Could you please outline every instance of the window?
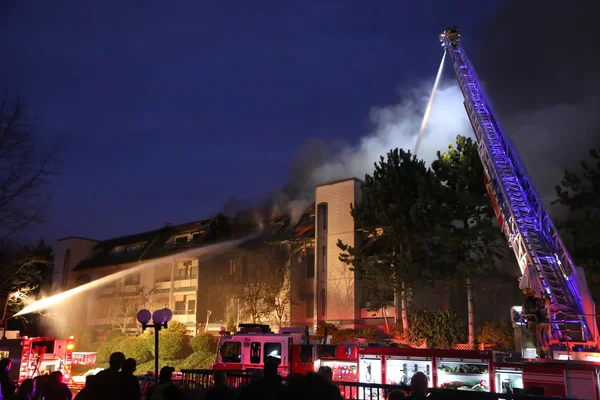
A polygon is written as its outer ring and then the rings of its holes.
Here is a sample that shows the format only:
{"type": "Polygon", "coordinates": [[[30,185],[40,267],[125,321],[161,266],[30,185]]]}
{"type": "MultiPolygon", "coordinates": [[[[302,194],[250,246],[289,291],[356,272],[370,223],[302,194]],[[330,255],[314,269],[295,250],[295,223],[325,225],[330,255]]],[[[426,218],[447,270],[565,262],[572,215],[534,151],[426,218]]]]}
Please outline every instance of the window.
{"type": "Polygon", "coordinates": [[[175,297],[175,306],[173,311],[175,315],[194,314],[196,313],[196,295],[181,295],[175,297]]]}
{"type": "Polygon", "coordinates": [[[175,301],[175,314],[182,314],[185,312],[186,308],[186,302],[183,300],[179,300],[181,301],[175,301]]]}
{"type": "Polygon", "coordinates": [[[54,353],[55,344],[55,340],[43,340],[39,341],[35,341],[32,345],[33,349],[33,352],[38,352],[36,351],[45,347],[46,354],[50,354],[54,353]]]}
{"type": "Polygon", "coordinates": [[[222,361],[226,363],[241,363],[241,342],[236,342],[230,341],[232,342],[226,342],[221,346],[220,351],[222,361]]]}
{"type": "Polygon", "coordinates": [[[261,357],[261,343],[259,342],[253,342],[251,343],[250,354],[250,363],[255,364],[260,364],[261,357]]]}
{"type": "Polygon", "coordinates": [[[314,278],[315,276],[315,260],[314,253],[311,252],[306,254],[304,261],[306,265],[306,274],[307,278],[314,278]]]}
{"type": "Polygon", "coordinates": [[[188,300],[188,314],[195,314],[196,312],[196,300],[188,300]]]}
{"type": "Polygon", "coordinates": [[[147,242],[140,242],[138,243],[116,246],[112,249],[111,253],[117,253],[134,252],[141,251],[144,246],[145,246],[147,242]]]}
{"type": "Polygon", "coordinates": [[[325,289],[321,289],[320,294],[320,315],[324,317],[326,314],[326,293],[325,289]]]}
{"type": "Polygon", "coordinates": [[[319,235],[321,235],[326,234],[328,222],[328,216],[327,203],[322,203],[318,205],[317,215],[318,227],[319,235]]]}
{"type": "Polygon", "coordinates": [[[368,287],[368,286],[363,288],[362,293],[362,302],[361,306],[364,308],[369,308],[371,303],[379,304],[381,302],[386,302],[393,305],[394,299],[394,290],[388,288],[368,287]]]}
{"type": "Polygon", "coordinates": [[[303,363],[313,363],[312,357],[313,355],[313,345],[301,345],[300,348],[300,362],[303,363]]]}
{"type": "Polygon", "coordinates": [[[264,348],[264,353],[263,362],[265,362],[269,356],[281,360],[282,356],[282,347],[281,343],[265,343],[264,348]]]}
{"type": "Polygon", "coordinates": [[[201,237],[201,232],[196,231],[198,232],[193,232],[187,233],[172,237],[169,241],[169,242],[173,243],[173,242],[177,244],[186,243],[197,240],[201,237]]]}
{"type": "Polygon", "coordinates": [[[139,285],[141,280],[141,274],[137,273],[139,274],[132,274],[125,277],[124,284],[127,285],[139,285]]]}
{"type": "Polygon", "coordinates": [[[326,272],[327,260],[327,245],[323,245],[322,247],[321,254],[321,267],[322,272],[326,272]]]}
{"type": "Polygon", "coordinates": [[[229,275],[233,277],[237,277],[238,275],[238,271],[239,271],[237,259],[233,258],[229,260],[229,275]]]}
{"type": "Polygon", "coordinates": [[[195,278],[198,271],[198,267],[197,266],[193,266],[193,262],[194,261],[190,260],[185,262],[178,266],[177,274],[177,278],[181,280],[182,279],[186,279],[195,278]]]}

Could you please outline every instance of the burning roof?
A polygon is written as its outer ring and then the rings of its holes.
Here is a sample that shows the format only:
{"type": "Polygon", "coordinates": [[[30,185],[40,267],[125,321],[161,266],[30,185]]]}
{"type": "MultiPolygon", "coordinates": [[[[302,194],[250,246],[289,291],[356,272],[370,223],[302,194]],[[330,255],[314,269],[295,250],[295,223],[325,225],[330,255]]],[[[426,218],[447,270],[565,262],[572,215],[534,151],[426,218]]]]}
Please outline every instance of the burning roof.
{"type": "Polygon", "coordinates": [[[292,240],[309,239],[313,239],[315,230],[315,204],[311,204],[304,212],[297,223],[293,226],[290,226],[291,218],[288,214],[282,213],[278,213],[272,216],[265,221],[265,232],[278,233],[278,238],[270,240],[272,242],[280,242],[292,240]]]}
{"type": "Polygon", "coordinates": [[[205,244],[212,230],[211,219],[198,221],[172,226],[168,225],[157,230],[101,241],[94,247],[92,255],[78,264],[73,270],[82,270],[120,264],[124,264],[153,259],[205,244]]]}

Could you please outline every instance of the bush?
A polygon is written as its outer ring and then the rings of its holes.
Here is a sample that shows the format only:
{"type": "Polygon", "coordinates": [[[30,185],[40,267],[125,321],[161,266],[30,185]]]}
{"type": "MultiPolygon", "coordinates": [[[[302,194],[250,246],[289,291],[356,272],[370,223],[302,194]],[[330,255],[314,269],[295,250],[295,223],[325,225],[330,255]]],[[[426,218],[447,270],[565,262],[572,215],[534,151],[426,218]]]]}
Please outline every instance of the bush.
{"type": "Polygon", "coordinates": [[[341,330],[336,330],[331,334],[332,338],[331,340],[331,344],[338,344],[344,342],[350,341],[354,341],[359,335],[357,333],[354,329],[339,329],[341,330]]]}
{"type": "Polygon", "coordinates": [[[429,348],[450,349],[455,345],[464,341],[466,330],[463,321],[453,311],[440,309],[435,311],[419,310],[415,310],[410,317],[409,324],[410,329],[405,335],[406,338],[417,343],[422,343],[425,339],[429,348]]]}
{"type": "Polygon", "coordinates": [[[377,332],[375,328],[365,328],[361,336],[363,338],[368,342],[376,342],[377,338],[377,332]]]}
{"type": "Polygon", "coordinates": [[[115,338],[119,337],[123,337],[126,335],[120,330],[113,330],[108,333],[108,337],[107,340],[110,341],[115,338]]]}
{"type": "Polygon", "coordinates": [[[197,335],[190,339],[190,346],[194,352],[200,352],[215,353],[217,348],[218,341],[215,337],[207,333],[198,333],[197,335]]]}
{"type": "MultiPolygon", "coordinates": [[[[191,354],[190,339],[185,325],[176,321],[169,324],[168,329],[161,330],[159,334],[159,358],[173,360],[182,359],[191,354]]],[[[142,335],[144,336],[147,348],[151,353],[154,358],[155,355],[154,334],[149,335],[142,335]]]]}
{"type": "Polygon", "coordinates": [[[108,362],[111,354],[112,354],[119,343],[127,338],[126,336],[116,336],[110,340],[103,343],[99,346],[97,353],[97,363],[103,363],[108,362]]]}
{"type": "Polygon", "coordinates": [[[478,343],[489,344],[493,350],[500,351],[514,351],[514,332],[511,323],[507,320],[498,320],[494,321],[486,321],[477,331],[476,336],[478,343]]]}
{"type": "Polygon", "coordinates": [[[325,323],[320,322],[317,327],[316,335],[320,336],[324,336],[325,328],[327,328],[327,334],[332,336],[335,331],[339,330],[338,326],[334,324],[325,322],[325,323]]]}
{"type": "Polygon", "coordinates": [[[202,352],[196,352],[196,351],[188,356],[180,365],[180,369],[212,369],[213,362],[215,361],[215,357],[214,353],[202,352]]]}
{"type": "Polygon", "coordinates": [[[138,365],[146,362],[152,359],[152,353],[148,349],[147,342],[147,338],[144,336],[140,336],[136,337],[127,337],[118,343],[112,351],[119,351],[125,354],[126,357],[135,359],[138,365]]]}

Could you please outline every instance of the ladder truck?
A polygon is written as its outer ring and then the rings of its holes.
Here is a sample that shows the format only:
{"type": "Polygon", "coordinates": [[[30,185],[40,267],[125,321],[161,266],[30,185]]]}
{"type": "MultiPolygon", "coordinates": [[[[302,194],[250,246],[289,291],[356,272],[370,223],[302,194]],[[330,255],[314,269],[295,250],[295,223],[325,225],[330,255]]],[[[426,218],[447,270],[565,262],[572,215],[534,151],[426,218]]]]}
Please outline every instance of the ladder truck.
{"type": "MultiPolygon", "coordinates": [[[[549,298],[548,315],[549,337],[545,347],[556,355],[566,349],[568,360],[573,349],[579,352],[596,348],[598,335],[594,304],[586,284],[583,271],[575,266],[529,177],[515,148],[503,130],[493,110],[490,102],[483,91],[479,80],[461,44],[459,32],[455,27],[444,31],[440,36],[443,48],[452,61],[454,72],[464,97],[464,104],[475,135],[479,155],[485,172],[487,188],[501,229],[513,250],[522,273],[521,289],[527,287],[534,290],[537,298],[544,297],[549,298]]],[[[523,354],[524,358],[535,358],[536,354],[531,356],[523,354]]],[[[536,352],[529,349],[528,354],[536,352]]]]}

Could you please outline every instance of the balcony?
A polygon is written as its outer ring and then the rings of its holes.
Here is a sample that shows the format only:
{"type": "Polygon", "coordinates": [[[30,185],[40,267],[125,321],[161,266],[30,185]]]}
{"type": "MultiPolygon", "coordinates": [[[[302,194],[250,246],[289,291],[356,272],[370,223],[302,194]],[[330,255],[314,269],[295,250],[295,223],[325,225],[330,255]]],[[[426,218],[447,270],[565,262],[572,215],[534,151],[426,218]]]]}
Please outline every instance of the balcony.
{"type": "MultiPolygon", "coordinates": [[[[368,311],[367,307],[364,306],[367,304],[362,304],[361,311],[361,319],[366,319],[379,318],[383,319],[384,315],[382,310],[374,311],[368,311]]],[[[388,318],[393,319],[395,315],[395,308],[391,306],[386,308],[386,313],[388,318]]]]}
{"type": "Polygon", "coordinates": [[[198,278],[198,274],[191,274],[187,275],[177,276],[173,279],[176,281],[187,280],[194,280],[198,278]]]}
{"type": "Polygon", "coordinates": [[[173,315],[190,315],[195,314],[195,311],[193,310],[174,310],[173,313],[173,315]]]}
{"type": "Polygon", "coordinates": [[[188,326],[195,326],[196,322],[196,316],[195,312],[186,310],[176,310],[172,313],[174,314],[172,319],[173,321],[177,321],[184,324],[188,326]]]}

